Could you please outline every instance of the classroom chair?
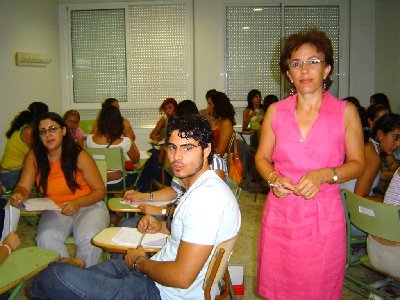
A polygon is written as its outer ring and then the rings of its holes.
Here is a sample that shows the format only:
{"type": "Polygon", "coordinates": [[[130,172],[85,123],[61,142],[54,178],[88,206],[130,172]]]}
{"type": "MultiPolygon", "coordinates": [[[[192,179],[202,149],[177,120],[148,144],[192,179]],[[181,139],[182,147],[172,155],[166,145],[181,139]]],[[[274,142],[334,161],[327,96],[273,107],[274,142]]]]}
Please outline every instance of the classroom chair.
{"type": "MultiPolygon", "coordinates": [[[[400,206],[391,205],[377,202],[361,197],[346,189],[342,189],[341,193],[344,204],[346,214],[347,236],[347,267],[351,264],[351,243],[350,228],[352,224],[369,234],[389,240],[397,242],[400,242],[400,206]]],[[[364,288],[373,294],[384,299],[394,299],[376,288],[376,284],[366,282],[359,278],[350,274],[347,268],[345,277],[350,281],[364,288]]],[[[393,277],[374,268],[370,263],[367,255],[360,258],[361,265],[370,269],[386,277],[400,282],[400,278],[393,277]]]]}
{"type": "Polygon", "coordinates": [[[207,270],[203,284],[204,295],[206,300],[211,300],[211,289],[214,284],[219,283],[223,277],[225,287],[221,295],[217,295],[215,299],[225,299],[229,294],[231,299],[235,299],[228,268],[228,263],[234,246],[237,238],[238,234],[237,235],[227,240],[220,243],[215,249],[213,253],[209,264],[207,270]]]}
{"type": "Polygon", "coordinates": [[[10,291],[12,292],[8,299],[15,299],[15,298],[23,287],[26,281],[33,277],[48,266],[50,263],[59,259],[59,254],[52,250],[33,246],[20,249],[12,252],[0,266],[0,294],[10,291]]]}
{"type": "Polygon", "coordinates": [[[91,134],[91,132],[93,128],[96,121],[97,120],[80,120],[79,125],[79,126],[82,130],[85,135],[91,134]]]}

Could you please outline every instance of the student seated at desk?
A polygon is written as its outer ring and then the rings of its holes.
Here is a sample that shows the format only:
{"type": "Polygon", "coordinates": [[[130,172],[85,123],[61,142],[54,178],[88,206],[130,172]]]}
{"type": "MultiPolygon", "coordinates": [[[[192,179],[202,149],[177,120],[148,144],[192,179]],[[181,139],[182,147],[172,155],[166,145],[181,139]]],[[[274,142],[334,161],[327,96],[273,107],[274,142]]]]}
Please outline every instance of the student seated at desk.
{"type": "MultiPolygon", "coordinates": [[[[144,202],[149,200],[154,201],[171,201],[181,196],[185,191],[183,184],[175,175],[172,180],[171,185],[157,191],[149,193],[143,193],[133,190],[127,191],[124,196],[125,200],[136,202],[144,202]]],[[[210,165],[210,169],[215,171],[217,175],[224,181],[228,175],[227,167],[225,161],[218,155],[214,153],[212,162],[210,165]]],[[[185,114],[199,114],[198,108],[194,102],[190,100],[183,100],[178,105],[176,111],[176,116],[181,116],[185,114]]],[[[142,213],[156,215],[165,215],[168,211],[163,207],[157,207],[153,205],[141,205],[142,213]]],[[[137,216],[124,221],[118,226],[125,227],[136,227],[141,217],[137,216]]]]}
{"type": "MultiPolygon", "coordinates": [[[[387,240],[370,235],[369,235],[367,239],[367,245],[368,257],[373,267],[394,277],[400,278],[400,243],[387,240]]],[[[394,174],[384,197],[384,203],[396,205],[400,205],[400,168],[398,168],[394,174]]]]}
{"type": "MultiPolygon", "coordinates": [[[[124,117],[123,118],[123,123],[124,127],[123,132],[123,136],[130,138],[132,142],[134,142],[136,137],[132,127],[128,119],[124,117]]],[[[118,108],[119,111],[119,101],[115,98],[107,98],[102,104],[102,109],[109,106],[113,106],[118,108]]],[[[98,129],[98,121],[97,119],[92,129],[92,134],[96,134],[98,129]]]]}
{"type": "Polygon", "coordinates": [[[63,118],[66,124],[69,131],[70,131],[71,135],[76,142],[82,147],[83,147],[84,139],[84,134],[81,128],[79,128],[80,116],[79,112],[76,110],[69,110],[64,114],[63,118]]]}
{"type": "Polygon", "coordinates": [[[82,149],[72,138],[63,120],[58,114],[50,112],[41,115],[36,122],[33,133],[33,148],[26,156],[21,176],[10,198],[11,205],[19,208],[28,199],[34,184],[36,183],[40,192],[46,197],[51,198],[62,210],[45,211],[41,216],[37,231],[37,246],[50,249],[59,252],[62,257],[69,257],[64,241],[72,232],[77,250],[76,257],[83,259],[88,267],[97,263],[101,254],[101,249],[91,245],[91,240],[94,235],[109,225],[109,213],[103,201],[105,194],[105,188],[99,171],[92,157],[82,149]]]}
{"type": "MultiPolygon", "coordinates": [[[[150,259],[146,259],[144,248],[129,249],[124,259],[111,260],[87,269],[80,269],[67,264],[57,263],[51,264],[32,281],[31,292],[32,298],[49,299],[59,299],[61,295],[67,299],[204,299],[204,293],[202,286],[213,249],[221,242],[236,236],[240,228],[240,211],[236,200],[229,188],[209,167],[210,159],[213,153],[211,146],[213,137],[209,123],[202,117],[196,115],[172,118],[167,127],[167,156],[175,175],[182,180],[187,190],[177,205],[170,228],[168,228],[166,222],[156,220],[150,216],[145,216],[137,228],[142,232],[152,233],[161,232],[170,234],[165,245],[150,259]]],[[[212,288],[212,299],[216,296],[217,284],[212,288]]]]}
{"type": "Polygon", "coordinates": [[[0,179],[6,190],[12,190],[17,182],[20,175],[24,159],[30,148],[32,143],[32,127],[36,118],[45,112],[48,112],[48,108],[47,104],[40,102],[34,102],[29,105],[28,109],[21,112],[16,116],[11,123],[10,127],[6,133],[7,140],[1,160],[0,167],[0,179]]]}
{"type": "MultiPolygon", "coordinates": [[[[139,161],[140,157],[140,153],[135,143],[130,138],[123,136],[124,124],[123,118],[118,108],[110,104],[102,109],[97,120],[98,127],[97,132],[98,133],[87,136],[86,142],[87,148],[114,148],[118,147],[123,149],[124,155],[129,157],[132,162],[135,163],[139,161]]],[[[123,174],[122,170],[108,170],[107,175],[107,188],[111,190],[119,190],[123,188],[123,174]]],[[[126,177],[126,185],[128,186],[132,184],[136,178],[136,174],[131,174],[126,177]]]]}
{"type": "Polygon", "coordinates": [[[213,130],[214,142],[213,147],[216,153],[222,157],[227,153],[229,144],[231,139],[234,132],[233,126],[236,124],[234,117],[235,111],[229,99],[225,93],[221,92],[216,92],[211,95],[211,103],[212,101],[211,109],[215,118],[215,122],[211,125],[213,130]]]}
{"type": "Polygon", "coordinates": [[[248,93],[247,98],[247,106],[243,111],[243,117],[242,130],[244,131],[249,129],[248,126],[249,126],[252,119],[256,119],[261,120],[264,114],[264,111],[262,110],[261,101],[261,93],[258,89],[253,89],[248,93]]]}

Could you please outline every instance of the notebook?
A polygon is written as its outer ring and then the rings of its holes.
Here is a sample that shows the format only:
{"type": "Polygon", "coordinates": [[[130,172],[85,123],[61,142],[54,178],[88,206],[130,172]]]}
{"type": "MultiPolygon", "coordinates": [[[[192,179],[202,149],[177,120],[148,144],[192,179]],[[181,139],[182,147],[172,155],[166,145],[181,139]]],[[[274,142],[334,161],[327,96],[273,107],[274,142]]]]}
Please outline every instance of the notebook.
{"type": "Polygon", "coordinates": [[[51,199],[47,198],[30,198],[23,203],[23,208],[27,211],[35,211],[52,210],[56,210],[61,211],[61,208],[52,201],[51,199]]]}
{"type": "MultiPolygon", "coordinates": [[[[121,227],[119,231],[114,235],[111,240],[116,244],[136,248],[143,234],[135,228],[121,227]]],[[[145,248],[161,248],[166,242],[168,235],[163,233],[156,233],[154,234],[146,233],[142,241],[141,245],[145,248]]]]}

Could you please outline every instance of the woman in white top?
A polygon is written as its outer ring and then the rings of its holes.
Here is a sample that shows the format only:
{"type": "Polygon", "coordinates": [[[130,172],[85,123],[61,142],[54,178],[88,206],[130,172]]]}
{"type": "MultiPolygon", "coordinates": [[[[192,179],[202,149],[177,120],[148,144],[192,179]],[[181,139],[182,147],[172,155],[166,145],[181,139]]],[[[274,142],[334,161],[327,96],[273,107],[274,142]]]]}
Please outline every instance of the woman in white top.
{"type": "Polygon", "coordinates": [[[396,149],[400,146],[400,115],[391,113],[381,116],[376,122],[372,129],[371,138],[364,144],[365,160],[365,168],[362,174],[359,178],[341,184],[341,188],[346,188],[352,191],[356,194],[382,203],[382,197],[375,196],[373,190],[376,186],[379,180],[381,161],[381,157],[383,154],[392,155],[396,149]]]}
{"type": "MultiPolygon", "coordinates": [[[[128,156],[130,160],[134,163],[138,162],[140,158],[140,153],[135,143],[130,138],[122,136],[124,129],[124,121],[118,108],[112,105],[103,108],[100,113],[97,122],[98,126],[97,133],[88,136],[86,142],[88,148],[108,148],[121,147],[125,156],[128,156]]],[[[122,189],[122,177],[123,175],[122,170],[108,170],[107,175],[108,189],[122,189]]],[[[131,176],[127,176],[126,181],[128,187],[134,180],[131,176]]]]}
{"type": "MultiPolygon", "coordinates": [[[[374,236],[369,235],[367,239],[367,246],[368,256],[371,263],[375,268],[381,271],[389,274],[395,277],[400,277],[400,243],[387,240],[374,236]]],[[[395,205],[400,205],[400,167],[394,174],[392,179],[386,192],[384,199],[384,203],[395,205]]]]}

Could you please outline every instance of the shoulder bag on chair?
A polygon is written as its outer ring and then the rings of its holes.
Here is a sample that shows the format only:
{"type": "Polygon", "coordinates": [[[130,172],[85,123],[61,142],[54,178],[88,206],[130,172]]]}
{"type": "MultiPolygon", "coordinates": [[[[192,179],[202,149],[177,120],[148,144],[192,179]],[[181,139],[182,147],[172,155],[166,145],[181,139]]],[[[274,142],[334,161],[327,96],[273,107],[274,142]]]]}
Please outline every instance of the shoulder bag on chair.
{"type": "Polygon", "coordinates": [[[243,177],[242,178],[243,167],[242,163],[239,157],[237,145],[236,136],[234,136],[233,145],[233,153],[231,153],[229,147],[228,150],[229,170],[228,176],[232,179],[237,182],[238,186],[241,182],[243,177]]]}

